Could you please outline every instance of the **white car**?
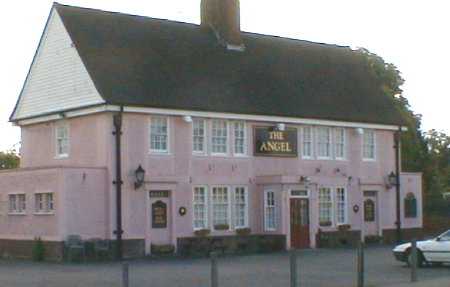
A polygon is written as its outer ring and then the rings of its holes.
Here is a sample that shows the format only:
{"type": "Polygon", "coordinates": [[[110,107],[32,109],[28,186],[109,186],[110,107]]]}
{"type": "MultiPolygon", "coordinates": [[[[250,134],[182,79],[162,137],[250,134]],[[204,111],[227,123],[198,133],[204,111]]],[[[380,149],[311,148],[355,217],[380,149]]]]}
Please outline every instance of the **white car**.
{"type": "MultiPolygon", "coordinates": [[[[418,265],[420,266],[426,263],[435,264],[450,263],[450,229],[439,236],[433,239],[422,241],[417,241],[418,259],[418,265]]],[[[412,262],[411,248],[412,244],[410,243],[407,243],[396,246],[393,250],[394,255],[397,260],[404,262],[411,266],[412,262]]]]}

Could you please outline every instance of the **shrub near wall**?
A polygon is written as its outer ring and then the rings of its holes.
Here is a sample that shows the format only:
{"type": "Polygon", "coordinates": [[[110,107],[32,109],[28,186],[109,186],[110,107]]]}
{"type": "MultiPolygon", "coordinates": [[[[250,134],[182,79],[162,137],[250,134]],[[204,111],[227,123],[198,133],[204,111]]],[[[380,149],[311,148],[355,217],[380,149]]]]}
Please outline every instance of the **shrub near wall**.
{"type": "Polygon", "coordinates": [[[212,252],[217,252],[223,254],[239,254],[262,253],[282,251],[286,249],[286,235],[236,235],[234,236],[203,236],[179,238],[177,243],[178,247],[178,253],[180,256],[191,257],[206,257],[212,252]]]}

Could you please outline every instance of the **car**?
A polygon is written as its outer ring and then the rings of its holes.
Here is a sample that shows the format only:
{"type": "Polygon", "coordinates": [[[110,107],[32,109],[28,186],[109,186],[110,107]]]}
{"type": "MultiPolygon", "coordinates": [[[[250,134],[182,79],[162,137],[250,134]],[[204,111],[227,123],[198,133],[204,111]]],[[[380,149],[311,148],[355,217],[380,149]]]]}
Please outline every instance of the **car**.
{"type": "MultiPolygon", "coordinates": [[[[442,234],[435,238],[429,240],[421,241],[417,241],[417,263],[419,267],[425,264],[439,265],[445,263],[450,263],[450,229],[442,234]]],[[[399,261],[407,263],[410,267],[413,263],[412,252],[411,253],[412,243],[406,243],[397,246],[393,249],[393,253],[395,258],[399,261]]]]}

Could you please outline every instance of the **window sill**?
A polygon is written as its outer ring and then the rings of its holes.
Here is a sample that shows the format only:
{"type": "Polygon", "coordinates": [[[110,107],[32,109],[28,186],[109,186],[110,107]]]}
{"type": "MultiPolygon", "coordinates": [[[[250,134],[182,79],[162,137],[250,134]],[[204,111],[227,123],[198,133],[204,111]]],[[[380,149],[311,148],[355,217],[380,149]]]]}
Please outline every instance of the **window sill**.
{"type": "Polygon", "coordinates": [[[26,212],[9,212],[8,215],[11,216],[23,216],[27,215],[26,212]]]}
{"type": "Polygon", "coordinates": [[[363,158],[362,161],[365,162],[376,162],[376,159],[367,158],[363,158]]]}
{"type": "Polygon", "coordinates": [[[200,152],[192,152],[193,157],[194,156],[203,157],[207,157],[208,155],[207,153],[203,152],[204,153],[200,152]]]}
{"type": "Polygon", "coordinates": [[[211,153],[211,156],[214,157],[230,158],[230,155],[226,153],[227,154],[221,153],[211,153]]]}
{"type": "Polygon", "coordinates": [[[170,156],[171,154],[170,152],[166,151],[160,151],[150,150],[149,153],[149,155],[164,156],[170,156]]]}
{"type": "Polygon", "coordinates": [[[233,154],[233,157],[238,158],[245,158],[243,159],[248,158],[251,157],[247,154],[233,154]]]}
{"type": "Polygon", "coordinates": [[[53,215],[56,213],[52,212],[35,212],[34,215],[39,216],[46,216],[53,215]]]}
{"type": "Polygon", "coordinates": [[[307,156],[301,156],[301,159],[304,160],[315,160],[315,158],[310,156],[305,157],[307,156]]]}
{"type": "Polygon", "coordinates": [[[69,155],[68,154],[65,154],[61,155],[57,155],[53,158],[58,160],[61,159],[68,159],[69,157],[69,155]]]}
{"type": "Polygon", "coordinates": [[[317,160],[326,160],[328,161],[335,160],[331,157],[317,157],[317,160]]]}

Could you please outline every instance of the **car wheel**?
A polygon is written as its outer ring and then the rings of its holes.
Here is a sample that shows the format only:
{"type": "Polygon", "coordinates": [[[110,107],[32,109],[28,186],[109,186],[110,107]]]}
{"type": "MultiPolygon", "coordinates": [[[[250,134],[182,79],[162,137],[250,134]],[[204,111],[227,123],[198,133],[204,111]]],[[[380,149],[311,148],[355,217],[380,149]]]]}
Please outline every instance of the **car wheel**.
{"type": "MultiPolygon", "coordinates": [[[[424,259],[422,254],[420,250],[417,250],[417,267],[422,267],[424,262],[424,259]]],[[[407,262],[408,266],[412,266],[413,264],[413,258],[412,253],[409,249],[407,257],[407,262]]]]}

